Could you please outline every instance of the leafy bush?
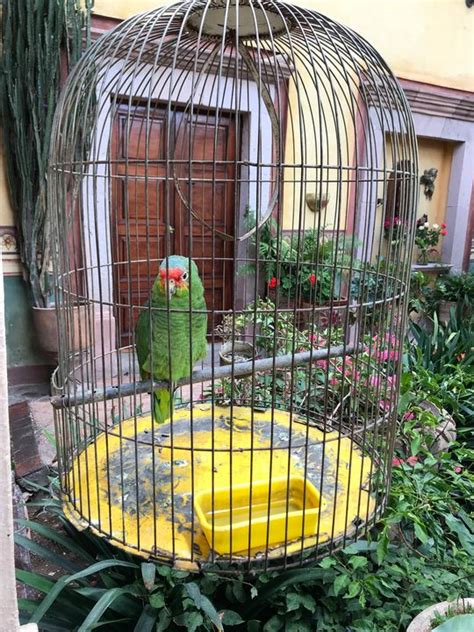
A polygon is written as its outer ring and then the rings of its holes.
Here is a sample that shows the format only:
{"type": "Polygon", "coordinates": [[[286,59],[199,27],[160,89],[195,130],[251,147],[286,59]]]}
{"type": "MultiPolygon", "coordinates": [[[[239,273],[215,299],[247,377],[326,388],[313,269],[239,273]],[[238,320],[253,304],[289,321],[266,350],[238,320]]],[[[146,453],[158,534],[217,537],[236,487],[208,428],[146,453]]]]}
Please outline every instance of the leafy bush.
{"type": "MultiPolygon", "coordinates": [[[[252,245],[257,248],[259,261],[262,266],[264,278],[271,290],[279,286],[282,295],[294,299],[298,293],[298,298],[320,302],[326,302],[334,298],[338,298],[341,281],[341,266],[347,265],[350,260],[346,252],[352,245],[353,237],[346,236],[340,240],[327,238],[321,230],[307,230],[287,236],[283,234],[283,229],[274,218],[269,218],[261,228],[257,237],[253,238],[252,245]]],[[[255,226],[255,214],[247,210],[246,227],[250,229],[255,226]]],[[[240,267],[240,273],[255,273],[255,265],[250,264],[240,267]]]]}
{"type": "Polygon", "coordinates": [[[18,580],[37,589],[43,595],[39,601],[20,599],[21,621],[39,621],[41,631],[85,631],[99,625],[105,630],[159,631],[184,629],[194,631],[231,629],[253,632],[291,631],[298,632],[394,632],[405,629],[410,620],[425,607],[439,601],[465,596],[471,591],[474,572],[474,523],[470,515],[474,493],[474,477],[471,470],[474,452],[461,445],[456,445],[438,461],[420,447],[414,467],[407,460],[394,467],[390,504],[380,527],[372,532],[370,540],[357,542],[309,567],[277,573],[264,573],[252,580],[239,576],[196,575],[136,559],[111,547],[101,539],[88,534],[75,532],[63,517],[58,500],[48,501],[49,510],[57,513],[67,534],[32,521],[30,527],[66,551],[67,557],[20,536],[18,542],[61,567],[66,574],[56,579],[18,570],[18,580]]]}

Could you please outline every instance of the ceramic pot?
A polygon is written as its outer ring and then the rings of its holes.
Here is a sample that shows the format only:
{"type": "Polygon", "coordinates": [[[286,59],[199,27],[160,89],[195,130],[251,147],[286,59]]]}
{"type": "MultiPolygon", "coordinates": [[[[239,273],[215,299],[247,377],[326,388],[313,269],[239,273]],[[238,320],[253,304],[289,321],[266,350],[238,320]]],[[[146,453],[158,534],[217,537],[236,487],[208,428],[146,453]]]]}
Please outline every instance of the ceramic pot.
{"type": "Polygon", "coordinates": [[[431,622],[437,613],[443,615],[450,609],[457,610],[460,615],[466,606],[474,607],[474,598],[465,598],[450,602],[446,601],[428,607],[415,617],[408,627],[406,632],[431,632],[432,628],[431,622]]]}
{"type": "Polygon", "coordinates": [[[249,343],[240,341],[235,341],[233,342],[227,342],[222,345],[219,351],[220,361],[220,365],[229,365],[233,363],[243,362],[251,360],[255,357],[255,351],[253,345],[249,343]]]}
{"type": "MultiPolygon", "coordinates": [[[[55,307],[42,308],[38,307],[33,307],[33,321],[36,332],[39,345],[45,352],[57,356],[59,351],[59,345],[58,322],[55,307]]],[[[69,329],[66,333],[69,341],[69,351],[77,352],[87,347],[89,342],[87,333],[91,324],[92,305],[81,304],[70,307],[69,329]]]]}
{"type": "Polygon", "coordinates": [[[449,322],[450,316],[450,311],[452,307],[456,308],[457,302],[455,301],[440,301],[438,308],[438,318],[441,323],[445,324],[449,322]]]}

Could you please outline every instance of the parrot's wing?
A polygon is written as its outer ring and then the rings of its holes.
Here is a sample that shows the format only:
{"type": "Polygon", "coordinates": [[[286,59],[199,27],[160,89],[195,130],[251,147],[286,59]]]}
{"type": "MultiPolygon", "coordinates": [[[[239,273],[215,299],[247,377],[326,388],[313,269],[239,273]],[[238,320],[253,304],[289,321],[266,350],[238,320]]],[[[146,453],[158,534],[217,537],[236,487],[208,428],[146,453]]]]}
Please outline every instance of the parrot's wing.
{"type": "Polygon", "coordinates": [[[150,374],[150,361],[149,338],[150,325],[148,312],[144,311],[139,314],[135,330],[135,340],[138,362],[142,379],[147,377],[146,373],[150,374]]]}

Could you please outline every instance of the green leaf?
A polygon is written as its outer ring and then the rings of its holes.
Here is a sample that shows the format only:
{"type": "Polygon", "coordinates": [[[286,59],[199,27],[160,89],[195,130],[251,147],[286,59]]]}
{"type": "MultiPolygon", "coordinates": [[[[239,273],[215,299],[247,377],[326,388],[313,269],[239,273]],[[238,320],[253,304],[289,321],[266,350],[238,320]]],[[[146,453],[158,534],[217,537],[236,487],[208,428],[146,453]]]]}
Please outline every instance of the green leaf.
{"type": "Polygon", "coordinates": [[[344,588],[346,588],[350,582],[350,580],[349,576],[344,574],[345,575],[341,575],[337,576],[335,580],[333,585],[334,591],[335,596],[338,596],[344,588]]]}
{"type": "Polygon", "coordinates": [[[451,514],[444,515],[444,519],[449,529],[458,536],[460,542],[463,547],[470,556],[474,556],[474,534],[471,533],[462,521],[451,514]]]}
{"type": "Polygon", "coordinates": [[[433,629],[433,632],[466,632],[474,630],[474,614],[461,614],[453,617],[449,619],[437,627],[433,629]]]}
{"type": "Polygon", "coordinates": [[[376,547],[376,556],[377,562],[380,566],[387,555],[388,547],[388,538],[385,532],[381,535],[376,547]]]}
{"type": "Polygon", "coordinates": [[[125,594],[134,594],[134,587],[130,586],[124,586],[110,589],[102,596],[92,609],[86,618],[78,629],[78,632],[90,632],[100,620],[105,611],[110,607],[116,599],[125,594]]]}
{"type": "Polygon", "coordinates": [[[263,632],[277,632],[283,628],[283,622],[280,616],[276,615],[275,615],[264,625],[263,629],[263,632]]]}
{"type": "Polygon", "coordinates": [[[95,561],[94,557],[87,552],[83,547],[79,546],[70,538],[59,533],[58,531],[46,526],[30,520],[18,519],[14,521],[19,525],[27,527],[42,536],[56,543],[69,550],[76,555],[86,560],[91,563],[95,561]]]}
{"type": "Polygon", "coordinates": [[[326,557],[320,561],[319,565],[321,568],[328,569],[333,566],[336,565],[336,561],[334,558],[330,557],[326,557]]]}
{"type": "Polygon", "coordinates": [[[309,595],[302,593],[289,592],[286,596],[286,603],[288,611],[298,610],[301,606],[313,613],[315,612],[316,607],[316,603],[314,599],[309,595]]]}
{"type": "Polygon", "coordinates": [[[352,566],[354,570],[368,565],[368,559],[362,556],[354,556],[349,559],[350,566],[351,565],[352,566]]]}
{"type": "Polygon", "coordinates": [[[174,617],[173,621],[179,626],[185,627],[187,632],[194,632],[205,622],[200,612],[194,611],[190,611],[174,617]]]}
{"type": "Polygon", "coordinates": [[[206,596],[202,594],[197,584],[193,582],[185,583],[185,589],[190,598],[194,601],[197,609],[202,610],[219,631],[223,631],[223,627],[222,622],[216,609],[210,600],[206,596]]]}
{"type": "Polygon", "coordinates": [[[81,566],[71,561],[66,557],[62,556],[32,540],[18,533],[14,533],[14,539],[16,544],[24,548],[34,554],[46,560],[50,561],[55,565],[65,569],[66,571],[74,573],[80,570],[81,566]]]}
{"type": "Polygon", "coordinates": [[[155,564],[145,562],[141,564],[141,572],[144,585],[146,589],[150,592],[152,591],[154,586],[156,574],[156,568],[155,564]]]}
{"type": "Polygon", "coordinates": [[[377,543],[373,542],[369,542],[365,540],[358,540],[350,545],[343,549],[343,554],[350,555],[361,552],[375,551],[377,547],[377,543]]]}
{"type": "Polygon", "coordinates": [[[411,450],[411,454],[414,456],[418,455],[423,439],[422,435],[418,432],[412,440],[410,446],[411,450]]]}
{"type": "Polygon", "coordinates": [[[172,619],[170,614],[169,613],[166,609],[162,609],[159,615],[158,622],[156,628],[156,632],[163,632],[169,628],[172,619]]]}
{"type": "Polygon", "coordinates": [[[234,611],[230,610],[221,610],[220,614],[222,618],[222,622],[224,626],[232,626],[239,625],[245,621],[239,614],[234,611]]]}
{"type": "Polygon", "coordinates": [[[154,608],[159,609],[163,608],[165,605],[165,598],[162,592],[156,592],[152,593],[149,597],[149,601],[150,605],[154,608]]]}
{"type": "Polygon", "coordinates": [[[344,596],[345,599],[351,599],[358,595],[361,589],[361,585],[359,581],[352,581],[349,585],[347,593],[344,596]]]}
{"type": "Polygon", "coordinates": [[[416,537],[424,544],[428,541],[429,537],[428,533],[426,531],[423,526],[416,522],[414,524],[414,529],[416,537]]]}
{"type": "Polygon", "coordinates": [[[70,576],[63,577],[55,583],[53,587],[49,590],[47,595],[41,603],[29,622],[38,623],[57,598],[60,593],[68,584],[81,579],[98,573],[103,570],[114,567],[122,567],[138,569],[136,564],[124,561],[115,560],[104,560],[96,563],[81,571],[70,576]]]}
{"type": "Polygon", "coordinates": [[[148,605],[146,605],[134,629],[134,632],[154,632],[156,626],[157,616],[158,614],[155,609],[148,605]]]}
{"type": "Polygon", "coordinates": [[[48,579],[39,574],[33,572],[27,571],[20,569],[16,569],[16,576],[17,580],[43,593],[48,593],[55,586],[55,582],[48,579]]]}

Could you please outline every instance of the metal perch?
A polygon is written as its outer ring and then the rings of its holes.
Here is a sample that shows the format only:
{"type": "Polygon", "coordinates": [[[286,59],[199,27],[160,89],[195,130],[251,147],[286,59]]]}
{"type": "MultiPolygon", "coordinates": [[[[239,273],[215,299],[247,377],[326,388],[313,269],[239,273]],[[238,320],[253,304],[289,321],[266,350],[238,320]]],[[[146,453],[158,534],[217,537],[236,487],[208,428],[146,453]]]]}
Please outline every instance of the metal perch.
{"type": "MultiPolygon", "coordinates": [[[[222,367],[210,368],[194,371],[190,377],[181,380],[177,383],[177,387],[186,385],[224,378],[243,377],[258,372],[265,372],[297,366],[327,358],[353,354],[360,346],[347,346],[341,345],[330,349],[313,350],[257,360],[236,363],[222,367]]],[[[150,380],[145,380],[118,386],[111,386],[101,389],[77,391],[73,395],[56,396],[51,399],[52,406],[57,409],[66,408],[79,404],[98,402],[150,392],[153,389],[169,386],[167,382],[158,382],[150,380]]]]}

